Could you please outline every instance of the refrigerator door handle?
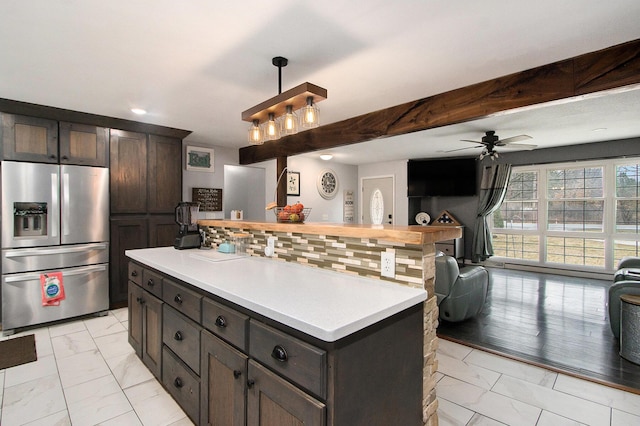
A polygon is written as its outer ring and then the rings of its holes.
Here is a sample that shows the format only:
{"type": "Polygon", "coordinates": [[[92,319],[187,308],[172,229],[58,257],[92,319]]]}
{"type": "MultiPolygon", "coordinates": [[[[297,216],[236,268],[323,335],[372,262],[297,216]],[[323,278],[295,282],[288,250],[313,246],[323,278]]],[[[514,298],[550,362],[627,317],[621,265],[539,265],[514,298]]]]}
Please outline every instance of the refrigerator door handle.
{"type": "MultiPolygon", "coordinates": [[[[69,270],[63,270],[63,277],[68,276],[80,275],[87,274],[94,272],[101,272],[106,271],[107,267],[103,264],[95,265],[78,268],[74,268],[69,270]]],[[[5,275],[4,282],[8,283],[28,281],[35,280],[39,280],[42,273],[31,273],[27,274],[21,274],[6,276],[5,275]]]]}
{"type": "Polygon", "coordinates": [[[49,224],[51,231],[51,237],[57,237],[59,224],[58,223],[58,219],[54,217],[54,212],[58,211],[59,206],[58,205],[59,202],[58,197],[58,173],[51,173],[51,197],[52,207],[49,212],[48,217],[49,224]]]}
{"type": "Polygon", "coordinates": [[[69,177],[69,173],[62,173],[62,184],[63,182],[62,191],[62,229],[63,235],[69,235],[70,231],[70,225],[69,221],[70,215],[70,210],[69,177]]]}
{"type": "Polygon", "coordinates": [[[84,252],[91,250],[103,250],[107,249],[107,244],[101,243],[93,244],[79,246],[69,247],[42,248],[24,249],[18,249],[6,251],[4,257],[7,258],[13,258],[22,257],[43,255],[62,254],[84,252]]]}

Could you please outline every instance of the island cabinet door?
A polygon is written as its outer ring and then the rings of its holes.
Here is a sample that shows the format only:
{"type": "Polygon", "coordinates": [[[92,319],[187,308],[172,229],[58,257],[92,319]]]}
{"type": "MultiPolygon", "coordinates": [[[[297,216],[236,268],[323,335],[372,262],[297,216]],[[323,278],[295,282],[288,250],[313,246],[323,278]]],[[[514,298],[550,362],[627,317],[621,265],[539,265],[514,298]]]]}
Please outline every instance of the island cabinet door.
{"type": "Polygon", "coordinates": [[[146,365],[156,378],[160,378],[162,370],[162,318],[163,310],[162,308],[163,302],[146,291],[143,291],[143,302],[142,306],[143,318],[143,333],[142,362],[146,365]]]}
{"type": "Polygon", "coordinates": [[[326,421],[326,408],[324,404],[304,392],[285,380],[254,361],[250,359],[248,371],[247,426],[272,426],[291,425],[324,426],[326,421]]]}
{"type": "Polygon", "coordinates": [[[142,288],[131,281],[128,281],[128,339],[129,343],[133,348],[138,356],[142,359],[143,322],[142,311],[142,288]]]}
{"type": "Polygon", "coordinates": [[[201,340],[201,391],[200,424],[214,426],[244,426],[246,419],[246,406],[247,356],[208,332],[203,330],[201,340]]]}

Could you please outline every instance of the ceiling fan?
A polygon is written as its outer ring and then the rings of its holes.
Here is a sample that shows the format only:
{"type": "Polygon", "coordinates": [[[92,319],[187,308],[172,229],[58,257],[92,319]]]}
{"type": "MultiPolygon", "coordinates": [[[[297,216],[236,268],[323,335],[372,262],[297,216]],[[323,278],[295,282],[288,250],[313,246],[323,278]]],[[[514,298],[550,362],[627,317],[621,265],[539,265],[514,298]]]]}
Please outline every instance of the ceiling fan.
{"type": "MultiPolygon", "coordinates": [[[[467,140],[462,140],[460,141],[479,144],[484,147],[479,158],[482,159],[487,155],[493,159],[499,157],[498,153],[495,149],[496,147],[513,148],[518,148],[531,150],[537,147],[537,145],[527,144],[519,144],[513,143],[524,140],[531,139],[532,137],[524,134],[502,139],[497,136],[494,131],[486,131],[485,135],[482,137],[481,141],[467,140]]],[[[469,148],[461,148],[445,152],[452,152],[467,149],[469,148]]]]}

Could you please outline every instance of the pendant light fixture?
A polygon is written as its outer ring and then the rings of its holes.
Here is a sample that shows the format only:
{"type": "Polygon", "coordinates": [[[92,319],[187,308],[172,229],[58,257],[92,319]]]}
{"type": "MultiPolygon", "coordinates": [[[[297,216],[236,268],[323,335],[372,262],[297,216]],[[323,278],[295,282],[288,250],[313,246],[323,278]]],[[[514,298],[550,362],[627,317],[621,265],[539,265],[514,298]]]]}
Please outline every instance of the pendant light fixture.
{"type": "Polygon", "coordinates": [[[259,120],[252,120],[252,124],[249,129],[248,136],[248,141],[253,145],[259,145],[263,143],[262,132],[262,131],[259,124],[259,120]]]}
{"type": "Polygon", "coordinates": [[[282,68],[288,65],[288,60],[283,57],[273,57],[272,62],[278,69],[278,95],[247,110],[242,113],[242,119],[251,123],[248,139],[251,144],[257,145],[269,140],[276,140],[283,136],[292,135],[303,129],[318,127],[319,123],[319,111],[315,103],[327,99],[327,90],[307,82],[293,88],[283,93],[281,90],[282,86],[281,78],[282,68]]]}
{"type": "Polygon", "coordinates": [[[306,106],[302,108],[301,113],[301,127],[306,128],[314,128],[319,126],[319,110],[313,101],[313,96],[308,96],[306,100],[306,106]]]}
{"type": "Polygon", "coordinates": [[[279,123],[276,122],[274,113],[269,113],[268,120],[265,124],[263,135],[265,141],[268,140],[276,140],[280,138],[280,128],[279,123]]]}

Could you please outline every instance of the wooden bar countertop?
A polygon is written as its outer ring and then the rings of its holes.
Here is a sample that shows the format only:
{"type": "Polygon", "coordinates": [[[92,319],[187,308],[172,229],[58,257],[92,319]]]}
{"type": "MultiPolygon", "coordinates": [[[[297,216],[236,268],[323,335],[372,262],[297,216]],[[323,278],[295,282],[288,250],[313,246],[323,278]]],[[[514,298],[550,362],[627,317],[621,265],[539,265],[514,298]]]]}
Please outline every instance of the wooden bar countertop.
{"type": "Polygon", "coordinates": [[[258,222],[231,220],[203,219],[197,221],[200,226],[222,227],[249,230],[302,233],[321,235],[327,235],[357,238],[369,238],[415,245],[421,245],[427,243],[433,243],[462,237],[462,227],[456,226],[418,226],[374,225],[332,223],[292,223],[258,222]]]}

